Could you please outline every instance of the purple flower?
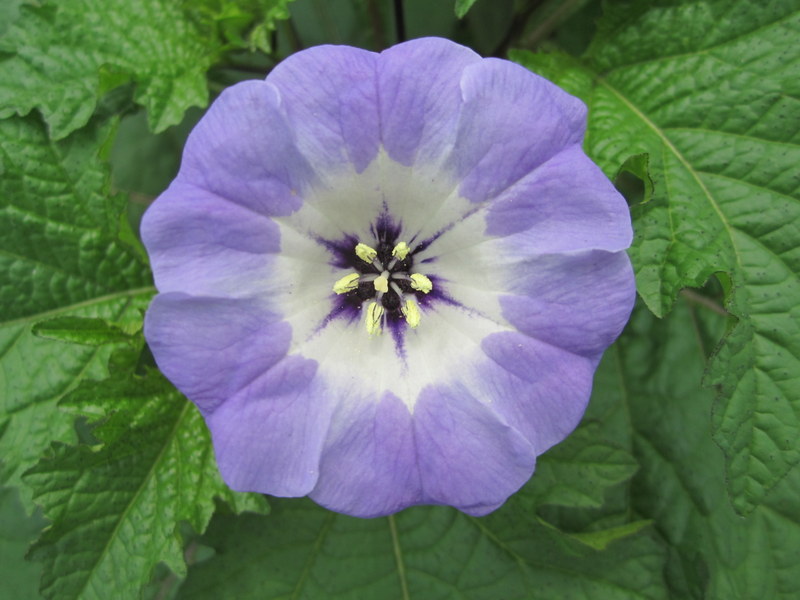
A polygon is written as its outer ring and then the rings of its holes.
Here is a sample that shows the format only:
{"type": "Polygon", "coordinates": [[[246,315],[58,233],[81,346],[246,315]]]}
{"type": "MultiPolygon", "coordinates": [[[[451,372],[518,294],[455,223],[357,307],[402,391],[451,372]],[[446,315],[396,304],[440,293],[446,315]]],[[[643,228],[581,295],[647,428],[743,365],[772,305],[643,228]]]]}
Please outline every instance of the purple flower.
{"type": "Polygon", "coordinates": [[[246,81],[224,91],[189,137],[178,177],[145,214],[142,229],[159,292],[146,314],[145,333],[160,369],[199,407],[209,427],[222,476],[233,489],[293,497],[306,495],[332,510],[363,517],[384,515],[414,504],[448,504],[475,516],[495,510],[533,474],[536,457],[571,433],[583,414],[599,357],[626,324],[634,298],[634,279],[625,251],[632,238],[626,202],[581,150],[586,110],[582,103],[542,78],[508,61],[481,58],[468,49],[443,39],[420,39],[395,46],[380,54],[343,46],[319,46],[288,57],[263,81],[246,81]]]}

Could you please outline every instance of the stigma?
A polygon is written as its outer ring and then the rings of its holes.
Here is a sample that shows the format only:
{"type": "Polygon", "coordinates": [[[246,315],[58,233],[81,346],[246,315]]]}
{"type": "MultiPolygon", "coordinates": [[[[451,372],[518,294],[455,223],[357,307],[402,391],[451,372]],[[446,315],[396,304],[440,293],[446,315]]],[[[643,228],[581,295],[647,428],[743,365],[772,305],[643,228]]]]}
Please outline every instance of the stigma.
{"type": "Polygon", "coordinates": [[[414,251],[406,242],[402,241],[392,246],[380,241],[376,248],[361,242],[357,243],[353,250],[353,259],[350,263],[356,271],[346,274],[334,283],[333,290],[337,295],[346,295],[348,299],[359,306],[364,314],[366,332],[370,335],[380,335],[388,319],[402,320],[412,329],[417,328],[421,321],[422,315],[417,299],[433,291],[433,283],[426,275],[413,271],[413,257],[414,251]]]}

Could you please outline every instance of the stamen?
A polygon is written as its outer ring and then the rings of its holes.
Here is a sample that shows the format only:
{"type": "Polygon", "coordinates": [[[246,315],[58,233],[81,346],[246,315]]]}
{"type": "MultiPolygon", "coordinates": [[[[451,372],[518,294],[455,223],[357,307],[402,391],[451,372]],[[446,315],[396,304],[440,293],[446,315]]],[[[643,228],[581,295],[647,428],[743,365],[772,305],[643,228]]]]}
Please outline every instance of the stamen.
{"type": "Polygon", "coordinates": [[[410,249],[406,242],[399,242],[394,248],[392,252],[392,256],[400,260],[404,260],[410,252],[410,249]]]}
{"type": "Polygon", "coordinates": [[[377,292],[384,293],[388,292],[389,288],[388,272],[384,271],[380,276],[375,279],[373,283],[375,288],[377,292]]]}
{"type": "Polygon", "coordinates": [[[343,294],[357,289],[359,284],[359,273],[351,273],[341,278],[334,283],[333,290],[336,294],[343,294]]]}
{"type": "Polygon", "coordinates": [[[417,304],[412,298],[408,298],[401,309],[406,321],[411,328],[415,328],[419,325],[421,318],[421,314],[417,304]]]}
{"type": "Polygon", "coordinates": [[[355,252],[358,257],[362,260],[367,263],[371,263],[377,256],[377,251],[369,246],[363,243],[358,243],[355,248],[355,252]]]}
{"type": "Polygon", "coordinates": [[[419,273],[414,273],[410,275],[411,279],[411,287],[416,290],[422,292],[426,294],[430,292],[433,288],[432,283],[430,279],[424,275],[419,273]]]}
{"type": "Polygon", "coordinates": [[[371,301],[367,308],[366,321],[366,328],[369,335],[376,335],[381,333],[381,320],[384,310],[383,306],[379,302],[371,301]]]}
{"type": "Polygon", "coordinates": [[[380,242],[380,258],[377,250],[359,241],[354,250],[359,259],[372,266],[371,268],[355,267],[360,271],[369,271],[364,273],[350,273],[339,279],[333,284],[333,291],[337,294],[357,293],[347,297],[347,301],[360,307],[364,313],[366,329],[369,335],[378,335],[382,333],[384,319],[396,320],[402,316],[410,328],[417,328],[422,318],[420,307],[412,290],[426,294],[432,292],[433,286],[431,279],[420,273],[409,273],[412,262],[412,250],[406,242],[395,243],[391,253],[391,258],[387,257],[385,242],[380,242]]]}

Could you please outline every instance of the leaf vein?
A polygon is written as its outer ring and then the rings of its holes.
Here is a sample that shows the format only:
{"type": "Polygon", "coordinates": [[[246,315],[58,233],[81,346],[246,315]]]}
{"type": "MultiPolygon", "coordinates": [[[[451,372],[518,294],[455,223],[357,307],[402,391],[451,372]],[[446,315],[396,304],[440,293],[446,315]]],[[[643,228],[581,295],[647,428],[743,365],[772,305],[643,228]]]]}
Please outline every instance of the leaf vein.
{"type": "Polygon", "coordinates": [[[696,51],[668,54],[631,62],[618,64],[603,73],[604,76],[620,69],[666,61],[693,57],[705,55],[717,50],[724,48],[728,45],[761,33],[765,30],[778,26],[790,21],[797,16],[797,12],[792,12],[785,16],[760,26],[734,37],[726,39],[716,44],[713,44],[696,51]]]}
{"type": "Polygon", "coordinates": [[[294,588],[291,595],[291,600],[297,600],[310,576],[311,569],[319,553],[323,542],[331,530],[336,514],[330,511],[327,515],[319,534],[312,547],[305,562],[303,569],[297,583],[294,588]]]}
{"type": "MultiPolygon", "coordinates": [[[[167,449],[172,442],[184,417],[188,411],[189,403],[187,400],[180,412],[177,416],[174,424],[168,435],[165,437],[165,441],[144,477],[123,511],[118,518],[113,530],[109,535],[97,559],[93,564],[91,569],[86,576],[83,584],[76,598],[82,597],[93,575],[110,550],[111,545],[122,525],[127,519],[128,515],[143,493],[148,484],[153,477],[157,467],[161,462],[167,449]]],[[[171,535],[171,532],[162,532],[166,535],[171,535]]]]}

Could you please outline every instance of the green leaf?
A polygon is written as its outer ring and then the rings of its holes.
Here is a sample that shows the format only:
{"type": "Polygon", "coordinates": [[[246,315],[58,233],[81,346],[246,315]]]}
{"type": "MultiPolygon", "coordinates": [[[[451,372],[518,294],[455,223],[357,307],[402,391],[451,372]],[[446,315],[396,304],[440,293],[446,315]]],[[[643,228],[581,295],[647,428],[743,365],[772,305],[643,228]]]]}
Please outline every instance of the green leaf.
{"type": "Polygon", "coordinates": [[[0,35],[4,34],[7,29],[18,17],[19,11],[19,7],[23,0],[6,0],[0,4],[0,35]]]}
{"type": "Polygon", "coordinates": [[[32,333],[38,337],[93,346],[98,346],[110,343],[131,341],[132,336],[117,326],[104,319],[69,316],[45,320],[35,324],[32,328],[32,333]]]}
{"type": "Polygon", "coordinates": [[[794,468],[775,488],[764,504],[743,518],[735,513],[726,496],[722,452],[713,442],[705,420],[711,409],[714,392],[700,388],[707,348],[705,340],[716,338],[725,326],[725,319],[706,308],[681,302],[667,319],[660,321],[644,310],[638,311],[624,336],[610,351],[609,362],[619,371],[618,392],[628,397],[635,434],[635,453],[642,466],[633,483],[631,492],[634,511],[651,520],[671,551],[665,574],[672,596],[677,600],[725,600],[736,598],[794,599],[800,597],[800,571],[796,568],[800,550],[800,470],[794,468]]]}
{"type": "Polygon", "coordinates": [[[454,9],[456,16],[460,19],[464,17],[477,0],[456,0],[454,9]]]}
{"type": "Polygon", "coordinates": [[[633,433],[629,407],[630,398],[619,387],[619,373],[606,354],[595,373],[592,396],[580,426],[562,442],[538,458],[535,475],[514,497],[514,501],[523,507],[527,514],[536,514],[539,521],[585,544],[602,546],[607,540],[633,533],[645,526],[633,512],[630,502],[631,477],[638,471],[640,465],[633,454],[633,433]]]}
{"type": "Polygon", "coordinates": [[[11,488],[0,487],[0,563],[3,575],[0,579],[0,598],[13,599],[28,599],[39,598],[38,584],[41,573],[40,566],[24,560],[25,554],[31,542],[44,525],[44,521],[38,514],[27,518],[15,490],[11,488]]]}
{"type": "Polygon", "coordinates": [[[216,557],[192,567],[178,598],[251,599],[294,598],[298,599],[423,598],[461,598],[495,600],[499,598],[574,599],[664,598],[663,583],[659,581],[662,553],[647,535],[637,535],[611,544],[608,552],[599,552],[539,524],[511,503],[489,517],[473,519],[446,507],[416,507],[389,518],[361,520],[332,513],[303,500],[273,502],[273,515],[268,519],[246,516],[238,518],[216,515],[203,542],[217,549],[216,557]]]}
{"type": "Polygon", "coordinates": [[[666,314],[681,288],[701,286],[715,272],[731,282],[726,307],[739,321],[727,334],[711,366],[706,383],[718,385],[721,393],[713,414],[714,438],[726,454],[730,495],[739,512],[751,511],[800,459],[800,352],[800,245],[800,174],[800,46],[796,42],[800,11],[797,0],[776,0],[755,4],[745,0],[716,0],[708,2],[668,2],[656,6],[632,1],[609,3],[599,34],[583,62],[519,53],[515,59],[579,93],[591,108],[585,149],[612,178],[631,155],[648,154],[654,194],[650,202],[634,207],[635,240],[631,252],[641,296],[656,315],[666,314]]]}
{"type": "Polygon", "coordinates": [[[603,504],[606,491],[615,485],[631,478],[638,468],[636,460],[624,449],[602,438],[601,427],[598,423],[589,423],[580,427],[563,442],[550,450],[539,459],[529,493],[535,497],[538,504],[554,504],[573,507],[599,507],[603,504]]]}
{"type": "Polygon", "coordinates": [[[270,38],[276,27],[277,21],[288,19],[290,15],[288,6],[294,0],[240,0],[233,2],[229,0],[194,0],[186,6],[189,13],[199,20],[206,26],[216,30],[219,38],[232,47],[260,51],[269,53],[273,50],[270,38]]]}
{"type": "MultiPolygon", "coordinates": [[[[654,185],[650,175],[648,154],[631,155],[622,165],[618,172],[615,183],[618,187],[621,182],[621,178],[628,174],[637,179],[643,186],[640,202],[645,203],[649,202],[652,198],[654,190],[654,185]]],[[[620,191],[624,194],[626,190],[622,189],[620,191]]],[[[633,201],[628,197],[629,202],[633,201]]]]}
{"type": "MultiPolygon", "coordinates": [[[[110,138],[111,128],[94,124],[57,143],[50,141],[40,120],[33,116],[0,121],[0,263],[3,279],[0,285],[0,422],[7,422],[0,438],[0,480],[18,486],[20,473],[35,463],[52,440],[73,441],[73,417],[56,409],[57,402],[84,377],[103,377],[112,346],[92,347],[68,345],[31,336],[31,325],[44,319],[69,316],[110,320],[126,329],[141,324],[141,314],[153,292],[147,267],[135,251],[116,240],[124,198],[109,196],[109,172],[97,155],[110,138]]],[[[23,504],[30,508],[30,491],[21,489],[23,504]]]]}
{"type": "Polygon", "coordinates": [[[179,125],[158,134],[151,133],[146,121],[146,114],[142,111],[121,118],[109,157],[113,180],[113,187],[129,193],[133,202],[137,202],[135,208],[146,207],[151,199],[156,197],[167,188],[178,172],[182,153],[188,135],[204,112],[199,109],[191,109],[179,125]]]}
{"type": "Polygon", "coordinates": [[[186,109],[192,106],[206,106],[208,99],[205,73],[218,56],[219,48],[216,39],[205,39],[198,27],[187,19],[181,9],[181,3],[170,0],[72,0],[62,3],[51,0],[36,6],[23,5],[20,18],[0,40],[0,51],[9,54],[0,60],[0,118],[15,112],[23,116],[36,107],[44,115],[54,139],[60,139],[86,124],[93,113],[98,100],[105,92],[130,79],[136,84],[135,101],[147,109],[151,127],[157,132],[181,121],[186,109]]]}
{"type": "Polygon", "coordinates": [[[607,529],[571,534],[572,537],[597,550],[605,550],[611,542],[630,536],[653,524],[652,520],[640,520],[607,529]]]}
{"type": "Polygon", "coordinates": [[[221,498],[237,511],[250,510],[263,512],[268,508],[262,495],[232,493],[219,478],[208,433],[200,413],[156,371],[139,378],[124,370],[108,380],[85,383],[64,402],[95,414],[98,409],[106,409],[106,418],[93,432],[102,447],[53,445],[53,456],[42,460],[24,476],[35,491],[35,500],[43,505],[45,516],[53,522],[29,552],[31,557],[45,564],[41,591],[46,598],[70,599],[139,598],[139,589],[150,580],[154,567],[161,561],[180,577],[186,573],[179,523],[187,520],[197,533],[204,531],[214,510],[214,498],[221,498]]]}

